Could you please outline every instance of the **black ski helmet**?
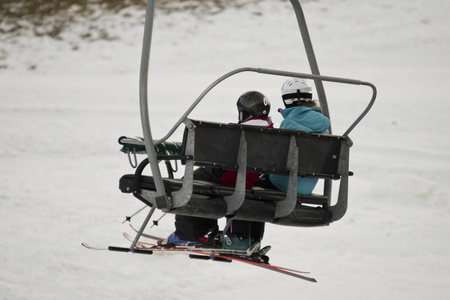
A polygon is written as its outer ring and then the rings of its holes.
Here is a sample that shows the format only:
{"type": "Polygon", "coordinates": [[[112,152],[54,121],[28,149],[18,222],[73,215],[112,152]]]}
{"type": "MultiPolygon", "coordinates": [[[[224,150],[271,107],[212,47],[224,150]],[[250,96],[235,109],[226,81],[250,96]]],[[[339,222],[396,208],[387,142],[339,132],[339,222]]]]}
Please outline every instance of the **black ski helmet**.
{"type": "Polygon", "coordinates": [[[259,92],[255,91],[248,91],[240,96],[237,102],[237,106],[239,114],[239,121],[242,122],[252,117],[268,116],[270,111],[270,106],[271,106],[270,102],[266,96],[259,92]]]}

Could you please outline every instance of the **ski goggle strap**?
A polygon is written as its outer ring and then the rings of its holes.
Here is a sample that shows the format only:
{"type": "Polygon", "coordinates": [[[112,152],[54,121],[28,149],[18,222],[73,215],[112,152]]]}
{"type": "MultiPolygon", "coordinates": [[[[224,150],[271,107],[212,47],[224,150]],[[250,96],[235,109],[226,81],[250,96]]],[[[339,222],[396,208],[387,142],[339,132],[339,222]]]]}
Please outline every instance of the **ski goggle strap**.
{"type": "Polygon", "coordinates": [[[297,90],[297,93],[294,93],[282,95],[282,98],[286,104],[292,104],[294,101],[294,99],[299,99],[296,101],[303,101],[307,102],[312,100],[312,93],[301,93],[300,90],[297,90]]]}

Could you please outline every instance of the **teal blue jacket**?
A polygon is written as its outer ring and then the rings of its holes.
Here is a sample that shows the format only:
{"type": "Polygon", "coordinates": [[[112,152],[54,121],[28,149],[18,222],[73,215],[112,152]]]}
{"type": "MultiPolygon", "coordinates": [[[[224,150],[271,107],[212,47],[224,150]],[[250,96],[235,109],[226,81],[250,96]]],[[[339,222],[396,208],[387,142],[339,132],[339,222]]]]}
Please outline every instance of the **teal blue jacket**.
{"type": "MultiPolygon", "coordinates": [[[[329,132],[330,122],[328,118],[323,115],[320,108],[311,108],[303,106],[297,106],[281,110],[279,110],[284,119],[280,124],[280,128],[285,129],[298,130],[313,133],[319,133],[328,134],[329,132]]],[[[307,195],[311,194],[314,188],[317,183],[318,179],[312,178],[298,177],[297,193],[303,195],[307,195]]],[[[270,174],[269,179],[271,182],[278,190],[286,192],[288,187],[289,176],[279,175],[274,175],[270,174]]]]}

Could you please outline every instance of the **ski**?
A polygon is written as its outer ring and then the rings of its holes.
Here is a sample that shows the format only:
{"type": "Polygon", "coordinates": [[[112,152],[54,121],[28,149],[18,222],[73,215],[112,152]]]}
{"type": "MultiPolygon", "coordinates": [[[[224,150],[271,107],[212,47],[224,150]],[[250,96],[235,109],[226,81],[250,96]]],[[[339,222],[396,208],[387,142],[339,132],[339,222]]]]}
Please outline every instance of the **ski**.
{"type": "MultiPolygon", "coordinates": [[[[150,243],[138,241],[135,248],[141,251],[170,252],[190,252],[189,257],[193,259],[208,260],[227,262],[236,261],[259,267],[286,275],[294,277],[311,282],[318,282],[313,278],[301,274],[309,274],[309,272],[300,271],[283,267],[271,265],[266,262],[256,261],[241,251],[236,254],[235,250],[216,248],[205,248],[193,246],[169,246],[155,245],[150,243]]],[[[133,237],[127,233],[122,233],[127,240],[133,241],[133,237]]]]}
{"type": "MultiPolygon", "coordinates": [[[[88,249],[95,250],[102,250],[120,252],[128,252],[142,254],[152,254],[155,252],[161,252],[188,253],[191,259],[210,260],[224,262],[230,262],[235,261],[262,268],[311,282],[317,282],[315,278],[304,276],[310,272],[305,272],[278,266],[268,264],[268,262],[260,259],[265,255],[259,255],[259,252],[240,250],[235,250],[219,248],[213,246],[209,247],[205,245],[186,245],[182,246],[168,245],[160,245],[148,242],[138,241],[134,249],[123,247],[107,246],[109,247],[95,247],[83,242],[82,246],[88,249]]],[[[125,232],[123,234],[126,239],[130,241],[134,241],[134,237],[125,232]]]]}
{"type": "MultiPolygon", "coordinates": [[[[236,253],[245,254],[249,256],[255,251],[256,247],[256,245],[255,244],[255,249],[243,250],[234,250],[219,248],[224,252],[231,252],[236,253]]],[[[165,239],[161,237],[156,236],[144,233],[143,234],[142,232],[141,237],[147,238],[151,240],[156,240],[158,245],[162,245],[165,239]]],[[[133,239],[129,234],[124,232],[123,234],[125,238],[126,238],[131,241],[134,241],[134,237],[133,239]]],[[[131,223],[129,223],[130,227],[137,233],[139,233],[139,232],[136,228],[135,229],[131,223]]],[[[271,249],[270,245],[269,247],[266,247],[264,255],[271,249]]],[[[205,245],[203,244],[200,246],[204,249],[205,249],[205,245]]],[[[211,249],[217,249],[217,247],[211,247],[211,249]]],[[[154,245],[153,243],[149,243],[149,245],[154,245]]]]}
{"type": "Polygon", "coordinates": [[[95,247],[83,242],[82,241],[82,246],[86,248],[92,250],[105,251],[125,252],[129,252],[142,254],[146,254],[149,255],[154,253],[151,250],[147,249],[138,249],[138,248],[131,250],[130,248],[113,246],[103,247],[95,247]]]}
{"type": "MultiPolygon", "coordinates": [[[[310,274],[307,272],[300,271],[272,265],[267,263],[259,262],[240,257],[230,256],[218,254],[213,254],[209,259],[215,260],[236,261],[244,263],[263,268],[268,270],[277,272],[286,275],[311,282],[316,282],[318,281],[314,278],[303,275],[301,274],[310,274]]],[[[189,256],[192,258],[197,258],[192,255],[189,256]]]]}
{"type": "MultiPolygon", "coordinates": [[[[136,245],[140,249],[145,249],[159,251],[181,251],[179,250],[187,251],[191,251],[193,252],[198,251],[210,253],[216,253],[218,252],[223,253],[250,257],[253,254],[259,254],[255,249],[243,250],[224,249],[213,246],[211,246],[204,244],[179,245],[171,244],[157,244],[146,242],[139,240],[136,245]]],[[[128,240],[132,242],[134,241],[134,237],[127,233],[123,231],[123,236],[128,240]]]]}

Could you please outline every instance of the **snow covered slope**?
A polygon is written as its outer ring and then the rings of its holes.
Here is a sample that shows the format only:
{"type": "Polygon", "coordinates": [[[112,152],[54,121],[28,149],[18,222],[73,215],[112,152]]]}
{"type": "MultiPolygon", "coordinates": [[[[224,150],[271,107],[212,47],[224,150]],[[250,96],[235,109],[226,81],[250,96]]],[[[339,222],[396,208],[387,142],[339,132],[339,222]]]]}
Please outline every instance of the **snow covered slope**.
{"type": "MultiPolygon", "coordinates": [[[[0,227],[2,242],[0,269],[0,299],[184,299],[189,296],[198,299],[276,299],[281,296],[311,299],[448,299],[450,275],[449,205],[450,159],[449,101],[450,2],[417,0],[382,1],[322,0],[303,3],[321,74],[370,81],[378,87],[379,95],[373,110],[352,133],[351,169],[356,175],[350,179],[349,211],[343,219],[325,228],[293,228],[268,225],[263,243],[273,246],[270,256],[273,263],[312,272],[319,282],[313,284],[243,265],[193,261],[182,255],[148,256],[89,251],[81,246],[81,242],[102,245],[128,246],[121,233],[130,229],[121,220],[143,206],[140,202],[118,191],[119,176],[132,171],[125,156],[118,151],[117,138],[122,135],[141,135],[138,102],[138,74],[142,36],[142,12],[129,11],[129,18],[122,14],[101,19],[118,38],[111,41],[87,42],[78,38],[87,24],[74,25],[61,41],[23,37],[2,43],[0,77],[0,227]]],[[[215,15],[191,15],[182,12],[156,15],[149,83],[154,137],[162,137],[206,86],[226,72],[244,66],[273,68],[309,72],[293,13],[287,1],[265,1],[240,9],[229,9],[215,15]]],[[[201,103],[192,118],[229,122],[236,118],[235,101],[243,91],[258,89],[272,101],[275,124],[282,120],[276,111],[282,104],[279,94],[283,78],[243,75],[226,83],[201,103]]],[[[340,134],[366,105],[370,90],[326,84],[334,132],[340,134]]],[[[173,216],[167,216],[152,230],[155,235],[167,235],[173,230],[173,216]]],[[[142,213],[134,219],[136,224],[144,217],[142,213]]],[[[178,131],[172,139],[179,139],[182,133],[178,131]]]]}

